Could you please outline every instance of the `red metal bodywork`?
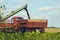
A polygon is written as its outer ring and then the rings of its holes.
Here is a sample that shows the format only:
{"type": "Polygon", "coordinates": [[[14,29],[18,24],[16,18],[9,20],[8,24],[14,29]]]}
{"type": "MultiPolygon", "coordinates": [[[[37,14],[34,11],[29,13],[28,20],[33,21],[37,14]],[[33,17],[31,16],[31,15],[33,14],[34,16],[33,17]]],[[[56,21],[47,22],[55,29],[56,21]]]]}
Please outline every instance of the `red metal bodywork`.
{"type": "Polygon", "coordinates": [[[39,21],[41,22],[35,22],[39,20],[35,20],[34,22],[32,21],[33,22],[29,22],[29,20],[19,20],[19,22],[20,26],[30,28],[34,27],[35,28],[43,28],[47,27],[47,20],[43,20],[46,22],[42,22],[40,19],[39,21]]]}
{"type": "Polygon", "coordinates": [[[43,28],[47,27],[47,20],[32,20],[22,19],[24,18],[20,19],[16,19],[18,18],[22,18],[20,17],[13,17],[12,20],[13,18],[13,23],[3,23],[5,22],[0,23],[0,26],[3,27],[12,27],[12,26],[16,29],[20,29],[17,27],[21,27],[32,28],[43,28]]]}

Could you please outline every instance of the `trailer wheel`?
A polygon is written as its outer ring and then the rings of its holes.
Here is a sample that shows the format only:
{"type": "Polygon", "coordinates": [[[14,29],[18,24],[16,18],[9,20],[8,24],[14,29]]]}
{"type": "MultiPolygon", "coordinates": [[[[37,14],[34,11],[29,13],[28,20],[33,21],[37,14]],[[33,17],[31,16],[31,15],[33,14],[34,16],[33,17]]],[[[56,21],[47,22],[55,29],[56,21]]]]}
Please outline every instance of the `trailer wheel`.
{"type": "Polygon", "coordinates": [[[30,29],[35,32],[36,32],[36,29],[34,28],[30,29]]]}
{"type": "Polygon", "coordinates": [[[40,32],[43,33],[44,32],[44,28],[41,28],[40,32]]]}
{"type": "Polygon", "coordinates": [[[31,29],[27,29],[28,32],[32,32],[32,30],[31,29]]]}

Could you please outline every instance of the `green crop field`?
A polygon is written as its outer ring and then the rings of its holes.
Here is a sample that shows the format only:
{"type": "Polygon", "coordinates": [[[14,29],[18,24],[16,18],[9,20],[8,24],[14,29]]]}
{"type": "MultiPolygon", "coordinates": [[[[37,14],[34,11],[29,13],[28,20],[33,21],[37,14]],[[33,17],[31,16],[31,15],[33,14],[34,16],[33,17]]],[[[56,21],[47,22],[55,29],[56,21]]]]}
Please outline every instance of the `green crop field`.
{"type": "Polygon", "coordinates": [[[60,40],[60,33],[59,32],[55,33],[49,33],[45,32],[43,33],[37,32],[31,31],[33,32],[25,32],[23,35],[21,32],[11,33],[6,33],[0,32],[0,40],[60,40]]]}

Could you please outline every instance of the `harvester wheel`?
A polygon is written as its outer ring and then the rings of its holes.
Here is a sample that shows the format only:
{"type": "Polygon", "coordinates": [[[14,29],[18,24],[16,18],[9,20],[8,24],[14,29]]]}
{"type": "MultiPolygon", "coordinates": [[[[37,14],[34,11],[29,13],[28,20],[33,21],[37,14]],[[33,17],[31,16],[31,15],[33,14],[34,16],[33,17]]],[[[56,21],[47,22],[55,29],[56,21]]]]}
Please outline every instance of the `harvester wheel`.
{"type": "Polygon", "coordinates": [[[6,28],[5,31],[6,32],[10,33],[15,31],[13,30],[15,29],[10,28],[6,28]]]}
{"type": "Polygon", "coordinates": [[[0,31],[3,32],[3,28],[0,28],[0,31]]]}
{"type": "Polygon", "coordinates": [[[22,28],[20,29],[21,33],[22,33],[26,32],[26,28],[22,28]]]}
{"type": "Polygon", "coordinates": [[[27,29],[28,32],[32,32],[32,30],[31,29],[27,29]]]}

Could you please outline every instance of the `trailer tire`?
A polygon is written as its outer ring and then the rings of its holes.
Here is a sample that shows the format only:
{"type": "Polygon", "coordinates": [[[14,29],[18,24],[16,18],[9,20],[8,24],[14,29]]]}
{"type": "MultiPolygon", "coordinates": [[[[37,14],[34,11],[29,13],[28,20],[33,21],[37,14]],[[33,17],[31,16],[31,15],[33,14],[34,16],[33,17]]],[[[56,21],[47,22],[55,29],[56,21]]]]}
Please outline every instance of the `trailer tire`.
{"type": "Polygon", "coordinates": [[[40,32],[43,33],[44,32],[44,28],[41,28],[40,32]]]}

